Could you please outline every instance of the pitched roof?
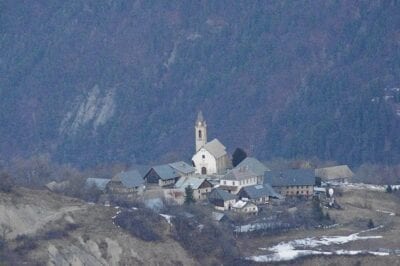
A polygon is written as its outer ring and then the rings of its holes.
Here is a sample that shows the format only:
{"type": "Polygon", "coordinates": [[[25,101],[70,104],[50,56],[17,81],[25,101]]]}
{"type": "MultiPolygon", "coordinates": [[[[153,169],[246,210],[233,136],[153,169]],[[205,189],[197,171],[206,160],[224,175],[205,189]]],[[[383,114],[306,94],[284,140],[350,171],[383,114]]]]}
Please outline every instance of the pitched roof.
{"type": "Polygon", "coordinates": [[[107,184],[111,181],[110,179],[98,178],[87,178],[86,182],[85,183],[85,187],[88,188],[94,185],[94,187],[95,185],[98,189],[103,190],[105,189],[107,184]]]}
{"type": "Polygon", "coordinates": [[[201,178],[195,177],[189,176],[191,177],[181,177],[177,182],[175,185],[175,188],[181,189],[183,190],[188,186],[190,185],[193,189],[198,189],[206,180],[205,178],[201,178]]]}
{"type": "Polygon", "coordinates": [[[262,184],[264,185],[260,185],[248,186],[244,187],[240,190],[243,190],[247,195],[250,199],[255,199],[266,196],[271,197],[280,198],[281,196],[268,184],[262,184]]]}
{"type": "Polygon", "coordinates": [[[169,165],[177,171],[184,174],[189,174],[195,172],[195,168],[191,166],[185,162],[181,161],[177,161],[179,162],[170,163],[169,165]]]}
{"type": "Polygon", "coordinates": [[[166,164],[162,165],[155,166],[152,168],[162,180],[167,180],[176,178],[180,176],[170,165],[166,164]]]}
{"type": "Polygon", "coordinates": [[[315,175],[318,177],[329,180],[343,178],[350,178],[354,176],[354,174],[351,170],[347,165],[338,165],[340,166],[336,166],[321,168],[315,169],[315,175]]]}
{"type": "Polygon", "coordinates": [[[249,201],[246,201],[240,200],[238,201],[232,205],[232,208],[241,209],[245,207],[247,205],[255,205],[249,201]]]}
{"type": "Polygon", "coordinates": [[[236,181],[247,179],[252,177],[256,177],[258,175],[246,167],[242,166],[244,167],[235,168],[228,172],[225,176],[220,179],[225,180],[238,180],[236,181]]]}
{"type": "Polygon", "coordinates": [[[116,175],[112,178],[112,181],[119,181],[127,188],[132,188],[137,187],[144,184],[144,180],[143,180],[142,176],[138,170],[134,169],[126,172],[121,172],[116,175]]]}
{"type": "Polygon", "coordinates": [[[314,169],[289,169],[291,170],[277,171],[269,171],[265,172],[264,179],[264,184],[269,183],[272,187],[277,186],[292,186],[305,185],[310,186],[315,184],[315,178],[314,169]]]}
{"type": "Polygon", "coordinates": [[[256,158],[250,157],[246,157],[243,161],[239,163],[236,167],[243,167],[247,166],[248,168],[249,169],[255,173],[260,176],[263,176],[265,172],[266,171],[270,171],[270,169],[268,168],[258,160],[256,158]]]}
{"type": "Polygon", "coordinates": [[[216,188],[215,190],[214,188],[208,196],[209,199],[217,199],[225,201],[232,200],[236,199],[235,195],[231,194],[224,190],[216,188]]]}
{"type": "Polygon", "coordinates": [[[217,139],[213,139],[213,140],[205,144],[204,148],[213,155],[217,159],[227,154],[226,151],[226,147],[217,139]]]}

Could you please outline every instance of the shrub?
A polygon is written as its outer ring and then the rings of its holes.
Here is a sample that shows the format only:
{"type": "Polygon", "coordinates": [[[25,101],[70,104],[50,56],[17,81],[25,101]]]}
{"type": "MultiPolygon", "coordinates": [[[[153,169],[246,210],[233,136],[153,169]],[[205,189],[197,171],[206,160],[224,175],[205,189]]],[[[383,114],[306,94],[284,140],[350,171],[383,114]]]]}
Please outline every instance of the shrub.
{"type": "Polygon", "coordinates": [[[122,228],[126,230],[132,235],[141,239],[145,241],[154,241],[161,240],[161,237],[157,231],[156,232],[157,227],[162,226],[162,221],[159,215],[154,213],[149,210],[144,210],[140,209],[133,212],[129,211],[122,211],[116,218],[114,222],[122,228]]]}

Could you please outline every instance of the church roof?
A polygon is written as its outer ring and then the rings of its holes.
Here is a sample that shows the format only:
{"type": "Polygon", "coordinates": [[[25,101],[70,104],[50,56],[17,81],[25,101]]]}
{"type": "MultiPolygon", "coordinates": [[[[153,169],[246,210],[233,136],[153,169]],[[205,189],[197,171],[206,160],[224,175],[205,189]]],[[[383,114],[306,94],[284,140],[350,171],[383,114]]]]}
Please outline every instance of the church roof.
{"type": "Polygon", "coordinates": [[[205,144],[204,148],[209,152],[217,159],[225,155],[226,155],[226,147],[217,139],[213,139],[212,141],[205,144]]]}
{"type": "Polygon", "coordinates": [[[257,175],[262,176],[264,175],[265,171],[271,171],[267,167],[258,160],[256,158],[250,157],[248,157],[246,158],[236,166],[238,168],[246,166],[252,171],[257,174],[257,175]]]}

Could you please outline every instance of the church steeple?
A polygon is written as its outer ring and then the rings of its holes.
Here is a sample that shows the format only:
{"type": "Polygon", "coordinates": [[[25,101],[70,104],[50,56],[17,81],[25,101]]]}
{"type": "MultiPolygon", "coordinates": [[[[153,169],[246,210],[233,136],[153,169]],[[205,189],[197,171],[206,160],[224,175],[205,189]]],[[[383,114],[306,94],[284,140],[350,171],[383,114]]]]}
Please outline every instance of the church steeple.
{"type": "Polygon", "coordinates": [[[195,125],[195,138],[196,148],[196,152],[202,148],[207,142],[207,125],[205,120],[201,111],[199,111],[197,117],[197,119],[195,125]]]}

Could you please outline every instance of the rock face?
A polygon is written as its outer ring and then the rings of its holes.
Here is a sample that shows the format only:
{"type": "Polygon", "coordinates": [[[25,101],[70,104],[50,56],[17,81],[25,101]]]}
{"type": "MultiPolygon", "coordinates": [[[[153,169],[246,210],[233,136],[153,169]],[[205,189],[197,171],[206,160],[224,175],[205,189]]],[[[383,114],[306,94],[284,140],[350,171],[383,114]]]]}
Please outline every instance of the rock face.
{"type": "Polygon", "coordinates": [[[145,163],[170,158],[190,158],[193,152],[193,121],[198,110],[204,110],[210,126],[210,139],[216,137],[232,151],[239,146],[260,159],[268,159],[273,156],[296,157],[316,157],[351,164],[363,162],[400,162],[400,141],[397,137],[400,127],[399,60],[400,62],[398,25],[400,20],[399,3],[371,1],[358,3],[317,1],[262,1],[250,4],[246,1],[226,1],[210,2],[196,1],[172,3],[124,0],[108,1],[68,1],[56,0],[51,4],[35,1],[24,3],[1,1],[0,9],[0,156],[29,155],[39,152],[48,152],[56,159],[81,166],[90,166],[113,161],[145,163]]]}
{"type": "Polygon", "coordinates": [[[64,265],[68,266],[91,265],[174,265],[178,264],[189,265],[197,265],[195,261],[189,257],[179,244],[166,235],[162,241],[152,242],[142,241],[131,236],[126,232],[115,226],[111,217],[115,215],[117,210],[113,208],[86,204],[80,201],[59,196],[46,191],[39,191],[23,189],[18,189],[15,194],[6,194],[0,193],[0,226],[9,226],[12,230],[6,235],[10,244],[19,246],[22,236],[30,237],[38,246],[27,251],[22,259],[26,262],[44,262],[48,265],[64,265]],[[64,225],[76,225],[76,229],[67,232],[64,225]],[[60,235],[55,235],[61,229],[68,233],[60,235]]]}

